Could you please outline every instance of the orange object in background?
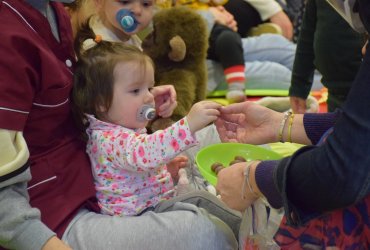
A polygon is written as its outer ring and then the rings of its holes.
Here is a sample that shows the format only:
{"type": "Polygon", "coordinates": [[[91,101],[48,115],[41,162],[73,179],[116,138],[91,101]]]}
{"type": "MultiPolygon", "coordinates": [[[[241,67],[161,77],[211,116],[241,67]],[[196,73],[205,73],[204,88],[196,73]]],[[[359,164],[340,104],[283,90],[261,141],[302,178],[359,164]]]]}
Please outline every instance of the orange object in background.
{"type": "Polygon", "coordinates": [[[311,94],[313,96],[318,100],[319,104],[319,113],[326,113],[327,111],[327,103],[326,103],[328,96],[328,92],[327,88],[323,88],[317,91],[312,91],[311,94]]]}

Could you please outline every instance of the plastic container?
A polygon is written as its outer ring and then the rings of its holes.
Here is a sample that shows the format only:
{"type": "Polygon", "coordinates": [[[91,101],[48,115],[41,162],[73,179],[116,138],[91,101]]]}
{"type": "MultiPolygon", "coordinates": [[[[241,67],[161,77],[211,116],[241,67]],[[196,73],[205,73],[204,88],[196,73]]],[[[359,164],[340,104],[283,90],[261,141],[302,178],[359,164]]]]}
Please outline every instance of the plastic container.
{"type": "Polygon", "coordinates": [[[247,161],[256,160],[277,160],[283,158],[280,154],[262,147],[248,144],[236,143],[218,143],[220,144],[215,144],[205,147],[198,152],[196,156],[196,163],[201,173],[205,179],[213,185],[216,185],[217,181],[217,176],[211,168],[212,164],[216,162],[222,163],[225,167],[229,166],[229,163],[234,160],[234,156],[240,156],[244,157],[247,161]]]}

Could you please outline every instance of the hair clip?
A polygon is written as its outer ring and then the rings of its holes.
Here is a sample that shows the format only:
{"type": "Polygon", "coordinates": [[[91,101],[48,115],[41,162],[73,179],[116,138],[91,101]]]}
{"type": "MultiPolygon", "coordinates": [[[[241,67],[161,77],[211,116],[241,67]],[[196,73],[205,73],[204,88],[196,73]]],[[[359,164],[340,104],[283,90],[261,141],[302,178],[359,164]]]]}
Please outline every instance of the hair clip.
{"type": "Polygon", "coordinates": [[[82,47],[84,51],[85,49],[85,51],[92,48],[102,41],[102,36],[100,35],[95,35],[95,38],[94,39],[90,38],[87,39],[83,42],[82,47]]]}
{"type": "Polygon", "coordinates": [[[100,35],[96,35],[94,40],[96,43],[100,43],[102,40],[102,36],[100,35]]]}

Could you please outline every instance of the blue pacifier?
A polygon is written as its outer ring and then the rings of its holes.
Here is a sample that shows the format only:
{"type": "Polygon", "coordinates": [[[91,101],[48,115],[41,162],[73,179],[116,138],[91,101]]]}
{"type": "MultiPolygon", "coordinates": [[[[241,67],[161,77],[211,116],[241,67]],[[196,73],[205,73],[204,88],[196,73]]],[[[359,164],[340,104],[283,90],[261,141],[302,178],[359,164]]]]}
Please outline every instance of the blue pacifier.
{"type": "Polygon", "coordinates": [[[126,9],[122,9],[118,11],[116,15],[116,19],[121,26],[125,32],[133,32],[137,27],[138,23],[133,13],[130,11],[126,9]]]}
{"type": "Polygon", "coordinates": [[[137,120],[141,122],[145,121],[149,121],[154,119],[156,115],[156,112],[154,107],[150,105],[144,105],[138,110],[137,115],[137,120]]]}

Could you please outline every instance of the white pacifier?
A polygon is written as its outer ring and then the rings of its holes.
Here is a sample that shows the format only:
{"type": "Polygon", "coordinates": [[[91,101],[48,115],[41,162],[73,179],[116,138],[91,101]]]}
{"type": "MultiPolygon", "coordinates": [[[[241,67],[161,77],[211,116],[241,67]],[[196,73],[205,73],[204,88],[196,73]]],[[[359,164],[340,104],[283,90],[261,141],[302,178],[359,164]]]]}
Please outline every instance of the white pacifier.
{"type": "Polygon", "coordinates": [[[144,105],[138,110],[137,115],[137,120],[141,122],[153,120],[154,119],[156,115],[156,111],[154,107],[151,105],[144,105]]]}

